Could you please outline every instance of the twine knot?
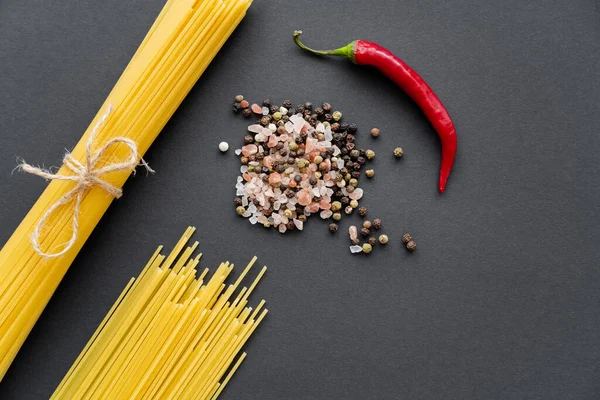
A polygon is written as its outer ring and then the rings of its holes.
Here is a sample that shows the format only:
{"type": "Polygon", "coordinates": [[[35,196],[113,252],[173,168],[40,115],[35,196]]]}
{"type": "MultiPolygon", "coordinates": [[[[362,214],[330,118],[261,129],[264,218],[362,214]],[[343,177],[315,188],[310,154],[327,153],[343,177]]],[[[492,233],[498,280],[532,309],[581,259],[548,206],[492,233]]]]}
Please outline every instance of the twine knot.
{"type": "Polygon", "coordinates": [[[48,170],[32,166],[24,162],[17,167],[28,173],[39,176],[47,180],[62,180],[76,182],[75,186],[49,208],[39,221],[35,228],[31,238],[34,250],[42,257],[51,258],[62,256],[72,248],[78,236],[80,208],[84,193],[92,187],[99,187],[113,197],[119,199],[122,195],[122,189],[105,181],[102,176],[108,173],[126,170],[131,170],[134,175],[137,164],[144,166],[148,172],[154,172],[138,153],[137,144],[129,138],[117,137],[110,140],[94,152],[92,148],[95,135],[106,121],[113,110],[113,105],[109,105],[106,112],[96,124],[91,132],[86,146],[85,159],[85,164],[80,163],[67,151],[63,159],[63,164],[74,174],[66,175],[55,174],[48,170]],[[64,248],[58,252],[52,253],[41,250],[39,240],[42,228],[45,226],[47,219],[61,206],[75,199],[72,221],[72,235],[69,241],[63,244],[64,248]],[[120,143],[126,145],[129,149],[129,155],[127,159],[121,162],[109,163],[102,167],[96,166],[110,147],[120,143]]]}

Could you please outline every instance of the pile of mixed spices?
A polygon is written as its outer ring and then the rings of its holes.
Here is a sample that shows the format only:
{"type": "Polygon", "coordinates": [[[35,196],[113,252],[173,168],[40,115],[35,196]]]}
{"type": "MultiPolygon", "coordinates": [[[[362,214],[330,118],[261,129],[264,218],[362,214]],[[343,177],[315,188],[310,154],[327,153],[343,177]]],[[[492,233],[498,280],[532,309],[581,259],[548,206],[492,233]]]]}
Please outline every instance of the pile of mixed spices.
{"type": "Polygon", "coordinates": [[[308,102],[293,108],[290,100],[285,100],[281,106],[273,104],[267,99],[260,104],[251,104],[238,94],[233,105],[233,112],[242,113],[247,118],[256,117],[256,122],[248,127],[249,134],[244,137],[244,146],[236,152],[242,164],[236,186],[236,213],[249,219],[251,223],[275,228],[284,233],[289,230],[302,230],[308,216],[318,213],[322,219],[334,219],[328,228],[335,233],[338,229],[336,222],[345,214],[352,214],[358,207],[364,191],[358,187],[362,166],[376,155],[372,150],[357,149],[356,142],[357,124],[342,122],[342,112],[334,110],[330,104],[324,103],[318,108],[308,102]]]}

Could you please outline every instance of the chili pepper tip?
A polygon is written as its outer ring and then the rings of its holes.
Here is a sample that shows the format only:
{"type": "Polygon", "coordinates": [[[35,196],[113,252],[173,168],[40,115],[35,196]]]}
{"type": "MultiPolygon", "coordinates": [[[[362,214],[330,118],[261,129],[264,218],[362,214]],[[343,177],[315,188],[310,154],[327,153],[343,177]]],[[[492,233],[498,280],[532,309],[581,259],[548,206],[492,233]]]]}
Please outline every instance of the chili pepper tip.
{"type": "Polygon", "coordinates": [[[310,48],[305,45],[300,41],[300,36],[304,33],[300,30],[295,30],[293,34],[293,38],[295,43],[302,49],[311,53],[315,55],[324,56],[330,56],[328,55],[338,56],[349,59],[355,63],[355,46],[358,41],[354,41],[343,47],[333,50],[315,50],[310,48]]]}

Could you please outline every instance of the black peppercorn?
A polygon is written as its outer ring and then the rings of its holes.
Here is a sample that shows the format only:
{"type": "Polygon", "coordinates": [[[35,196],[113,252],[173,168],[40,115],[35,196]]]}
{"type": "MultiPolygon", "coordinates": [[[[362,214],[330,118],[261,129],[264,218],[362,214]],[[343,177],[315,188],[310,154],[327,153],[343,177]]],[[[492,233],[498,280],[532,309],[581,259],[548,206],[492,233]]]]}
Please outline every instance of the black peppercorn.
{"type": "Polygon", "coordinates": [[[282,107],[288,108],[288,109],[292,107],[292,102],[289,100],[284,100],[282,104],[284,106],[282,107]]]}
{"type": "Polygon", "coordinates": [[[343,146],[340,151],[341,151],[342,156],[343,155],[345,155],[349,154],[349,150],[344,146],[343,146]]]}
{"type": "Polygon", "coordinates": [[[242,199],[238,197],[237,197],[234,199],[234,203],[236,207],[242,206],[242,199]]]}
{"type": "Polygon", "coordinates": [[[342,198],[344,195],[342,191],[340,190],[337,191],[333,194],[338,198],[342,198]]]}
{"type": "Polygon", "coordinates": [[[252,114],[252,111],[248,108],[247,108],[242,111],[243,115],[245,118],[249,118],[252,114]]]}
{"type": "Polygon", "coordinates": [[[266,174],[270,173],[269,172],[269,168],[265,167],[262,167],[262,172],[266,174]]]}
{"type": "Polygon", "coordinates": [[[331,104],[327,103],[323,103],[322,105],[322,109],[326,112],[327,112],[331,111],[332,107],[331,104]]]}
{"type": "Polygon", "coordinates": [[[308,122],[310,122],[311,118],[311,117],[310,115],[306,115],[305,113],[304,118],[304,120],[308,122]]]}
{"type": "Polygon", "coordinates": [[[241,111],[241,107],[239,103],[235,102],[237,103],[233,103],[232,107],[232,111],[235,113],[239,113],[241,111]]]}
{"type": "Polygon", "coordinates": [[[363,149],[358,150],[360,151],[360,155],[363,157],[366,157],[366,151],[367,150],[363,149]]]}
{"type": "Polygon", "coordinates": [[[375,219],[374,221],[373,219],[372,225],[375,230],[379,230],[382,226],[382,221],[379,219],[375,219]]]}
{"type": "Polygon", "coordinates": [[[367,215],[368,211],[366,207],[360,207],[358,211],[358,212],[361,217],[365,217],[367,215]]]}
{"type": "Polygon", "coordinates": [[[295,139],[295,143],[297,144],[301,144],[303,142],[301,137],[296,137],[295,139]]]}
{"type": "MultiPolygon", "coordinates": [[[[290,150],[289,155],[291,158],[295,158],[297,157],[297,153],[295,151],[291,151],[290,150]]],[[[292,163],[295,161],[290,162],[292,163]]]]}
{"type": "Polygon", "coordinates": [[[304,156],[305,152],[305,150],[301,148],[297,150],[297,155],[301,157],[304,156]]]}
{"type": "Polygon", "coordinates": [[[329,226],[329,228],[330,232],[334,233],[338,231],[338,227],[339,228],[337,224],[333,223],[332,222],[329,226]]]}
{"type": "Polygon", "coordinates": [[[291,199],[292,198],[295,196],[295,192],[292,190],[289,189],[285,191],[286,196],[291,199]]]}
{"type": "Polygon", "coordinates": [[[348,205],[350,203],[350,199],[346,196],[345,196],[341,198],[340,201],[344,206],[348,205]]]}
{"type": "Polygon", "coordinates": [[[267,174],[263,175],[262,180],[264,183],[268,183],[269,181],[269,176],[270,175],[267,174]]]}
{"type": "Polygon", "coordinates": [[[324,113],[324,112],[323,108],[319,107],[315,109],[315,113],[319,116],[323,115],[324,113]]]}
{"type": "Polygon", "coordinates": [[[272,106],[271,105],[271,103],[270,99],[264,99],[263,102],[263,106],[268,107],[272,106]]]}
{"type": "Polygon", "coordinates": [[[360,230],[360,234],[363,236],[368,236],[370,233],[370,229],[366,228],[361,228],[360,230]]]}
{"type": "Polygon", "coordinates": [[[359,177],[360,179],[360,172],[358,171],[353,171],[351,174],[352,178],[358,179],[359,177]]]}
{"type": "Polygon", "coordinates": [[[300,183],[302,180],[302,176],[300,175],[296,175],[294,176],[294,180],[296,183],[300,183]]]}
{"type": "Polygon", "coordinates": [[[365,158],[361,156],[362,157],[358,157],[357,162],[361,165],[363,165],[366,161],[366,159],[365,158]]]}
{"type": "Polygon", "coordinates": [[[355,143],[355,136],[351,134],[348,134],[346,137],[346,142],[349,143],[355,143]]]}
{"type": "Polygon", "coordinates": [[[346,143],[345,148],[349,151],[350,151],[354,150],[355,146],[355,144],[353,143],[346,143]]]}
{"type": "Polygon", "coordinates": [[[285,124],[286,123],[289,121],[289,117],[288,115],[284,115],[282,118],[282,120],[285,124]]]}
{"type": "Polygon", "coordinates": [[[412,236],[408,233],[407,233],[402,236],[402,241],[404,244],[408,244],[412,239],[412,236]]]}
{"type": "Polygon", "coordinates": [[[415,242],[411,240],[411,241],[408,242],[406,246],[409,251],[415,251],[417,247],[416,242],[415,242]]]}
{"type": "Polygon", "coordinates": [[[312,186],[316,185],[317,181],[317,179],[316,178],[311,176],[309,179],[309,184],[312,186]]]}
{"type": "Polygon", "coordinates": [[[287,226],[287,229],[291,231],[295,229],[295,223],[294,225],[293,221],[289,221],[286,226],[287,226]]]}
{"type": "Polygon", "coordinates": [[[355,134],[357,131],[357,125],[355,123],[351,123],[350,125],[349,123],[348,130],[347,128],[348,133],[355,134]]]}
{"type": "Polygon", "coordinates": [[[276,105],[271,105],[271,106],[270,110],[272,114],[274,114],[279,111],[279,107],[276,105]]]}
{"type": "Polygon", "coordinates": [[[332,118],[331,114],[328,114],[328,113],[324,115],[325,122],[326,121],[328,121],[329,122],[333,120],[333,116],[332,118]]]}
{"type": "Polygon", "coordinates": [[[296,110],[295,108],[296,113],[302,113],[300,114],[304,113],[305,109],[303,105],[300,105],[296,106],[296,110]]]}
{"type": "Polygon", "coordinates": [[[285,184],[281,184],[280,187],[279,187],[282,192],[285,192],[287,190],[287,186],[285,184]]]}
{"type": "Polygon", "coordinates": [[[349,126],[347,123],[340,123],[339,126],[339,130],[342,131],[347,131],[349,126]]]}
{"type": "Polygon", "coordinates": [[[282,150],[284,146],[283,143],[279,142],[275,147],[276,150],[278,151],[282,150]]]}

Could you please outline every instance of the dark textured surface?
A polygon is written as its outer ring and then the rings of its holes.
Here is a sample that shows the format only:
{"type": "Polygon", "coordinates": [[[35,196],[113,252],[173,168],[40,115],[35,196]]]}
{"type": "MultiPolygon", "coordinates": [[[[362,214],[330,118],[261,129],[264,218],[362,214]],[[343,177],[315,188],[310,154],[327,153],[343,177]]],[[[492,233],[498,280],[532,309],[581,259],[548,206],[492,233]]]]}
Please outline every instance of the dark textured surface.
{"type": "MultiPolygon", "coordinates": [[[[600,399],[600,265],[599,182],[597,169],[600,90],[600,13],[596,0],[486,2],[471,0],[291,2],[256,0],[252,10],[146,155],[157,175],[132,179],[125,185],[125,196],[113,204],[81,252],[0,386],[0,399],[43,399],[50,395],[130,277],[137,275],[157,244],[172,245],[189,223],[198,226],[205,267],[227,258],[240,265],[254,254],[271,268],[256,294],[267,299],[272,312],[247,347],[249,355],[222,399],[600,399]],[[253,226],[235,216],[232,200],[238,165],[232,151],[223,157],[216,148],[221,139],[238,148],[246,123],[229,112],[229,102],[239,91],[251,100],[330,101],[363,129],[362,143],[377,151],[376,178],[364,184],[366,206],[383,220],[392,243],[367,257],[349,255],[346,219],[338,236],[331,236],[323,222],[311,219],[304,233],[284,236],[253,226]],[[302,53],[291,44],[291,31],[301,27],[310,46],[332,47],[360,37],[383,44],[401,56],[428,81],[446,104],[459,133],[459,155],[446,195],[436,193],[439,156],[439,140],[418,109],[396,88],[377,73],[339,60],[319,60],[302,53]],[[398,243],[403,232],[412,232],[420,248],[410,255],[398,243]],[[406,157],[397,163],[390,154],[397,144],[405,148],[406,157]],[[375,143],[365,133],[374,125],[383,132],[375,143]]],[[[75,144],[119,76],[163,4],[163,0],[51,1],[1,0],[0,13],[0,244],[5,242],[47,184],[40,178],[12,172],[17,154],[36,164],[58,165],[65,149],[75,144]]]]}

